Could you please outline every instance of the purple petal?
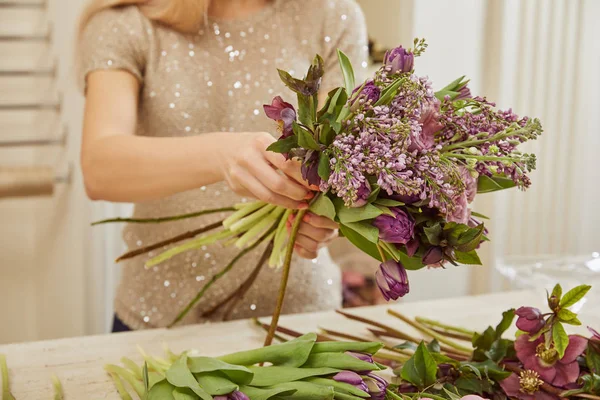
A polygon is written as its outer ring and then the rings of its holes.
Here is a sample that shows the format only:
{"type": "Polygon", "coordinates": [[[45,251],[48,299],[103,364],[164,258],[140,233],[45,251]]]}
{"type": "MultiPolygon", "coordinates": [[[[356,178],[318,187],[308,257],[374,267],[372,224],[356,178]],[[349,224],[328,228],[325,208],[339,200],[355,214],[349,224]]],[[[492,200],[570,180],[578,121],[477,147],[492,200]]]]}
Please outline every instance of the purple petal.
{"type": "Polygon", "coordinates": [[[363,381],[362,377],[357,373],[352,371],[342,371],[333,376],[334,381],[347,383],[353,385],[360,385],[363,381]]]}
{"type": "Polygon", "coordinates": [[[563,358],[558,362],[565,364],[571,363],[576,360],[578,356],[582,354],[585,350],[587,348],[588,340],[580,336],[574,335],[569,335],[569,343],[566,349],[563,358]]]}
{"type": "Polygon", "coordinates": [[[568,364],[556,363],[555,366],[556,374],[554,378],[551,382],[554,386],[564,387],[568,384],[576,382],[579,376],[580,369],[578,363],[574,361],[568,364]]]}

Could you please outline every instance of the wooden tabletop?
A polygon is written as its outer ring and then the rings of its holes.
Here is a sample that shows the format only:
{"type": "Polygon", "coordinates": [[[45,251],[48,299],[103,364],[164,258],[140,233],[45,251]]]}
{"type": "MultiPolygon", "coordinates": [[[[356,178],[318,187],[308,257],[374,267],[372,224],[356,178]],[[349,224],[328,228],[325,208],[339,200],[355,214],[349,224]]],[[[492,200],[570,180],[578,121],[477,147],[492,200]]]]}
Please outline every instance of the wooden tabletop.
{"type": "MultiPolygon", "coordinates": [[[[0,353],[7,355],[12,393],[19,400],[40,400],[53,398],[51,378],[55,374],[63,385],[66,399],[116,399],[120,398],[102,367],[108,363],[119,363],[120,358],[125,356],[141,362],[136,346],[140,344],[148,353],[163,356],[162,347],[164,342],[175,352],[196,349],[205,355],[214,356],[262,345],[265,333],[248,320],[188,326],[171,329],[159,329],[125,333],[16,344],[0,346],[0,353]]],[[[498,323],[504,310],[524,305],[535,306],[545,309],[545,292],[524,291],[400,304],[350,309],[349,312],[385,323],[407,332],[414,334],[404,323],[386,313],[387,309],[392,308],[409,316],[422,316],[475,330],[482,330],[498,323]]],[[[364,325],[351,321],[333,312],[318,313],[283,316],[280,325],[305,333],[322,327],[368,337],[364,325]]],[[[600,314],[589,307],[582,310],[580,319],[586,324],[600,328],[600,314]]],[[[568,332],[585,333],[585,326],[571,328],[568,332]]]]}

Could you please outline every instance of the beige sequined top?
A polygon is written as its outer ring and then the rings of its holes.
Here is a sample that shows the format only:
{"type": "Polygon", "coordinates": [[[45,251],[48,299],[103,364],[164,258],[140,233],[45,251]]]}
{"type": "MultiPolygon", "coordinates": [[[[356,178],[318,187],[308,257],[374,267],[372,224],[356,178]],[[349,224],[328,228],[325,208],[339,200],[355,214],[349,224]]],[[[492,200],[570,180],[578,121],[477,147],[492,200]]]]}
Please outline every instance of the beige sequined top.
{"type": "MultiPolygon", "coordinates": [[[[101,69],[123,69],[135,75],[142,84],[137,131],[138,135],[161,137],[194,135],[217,131],[275,131],[275,125],[263,115],[262,105],[279,94],[292,103],[294,98],[279,80],[276,68],[288,70],[294,77],[303,75],[315,54],[321,54],[327,66],[322,88],[326,90],[342,84],[335,49],[340,48],[349,55],[359,73],[367,67],[367,36],[362,12],[354,0],[274,0],[261,11],[244,20],[218,20],[208,18],[207,24],[196,34],[183,34],[146,19],[135,6],[106,10],[94,16],[84,31],[80,59],[82,80],[91,71],[101,69]]],[[[115,302],[116,314],[131,328],[163,327],[172,321],[185,304],[236,254],[234,246],[224,247],[218,244],[178,256],[147,271],[142,266],[149,256],[140,256],[125,263],[115,302]]],[[[341,305],[340,271],[325,252],[317,260],[309,261],[296,259],[292,269],[284,309],[286,313],[306,312],[335,308],[341,305]]],[[[158,200],[135,204],[134,217],[157,217],[231,205],[242,200],[221,183],[158,200]]],[[[251,289],[231,312],[233,318],[271,315],[279,286],[280,271],[264,267],[251,289]]],[[[219,303],[239,287],[254,268],[262,252],[260,248],[245,257],[232,271],[214,285],[183,322],[188,323],[205,321],[204,312],[219,303]]],[[[129,250],[153,243],[221,219],[224,215],[211,216],[159,225],[128,225],[124,230],[124,239],[129,250]]],[[[223,318],[224,311],[220,310],[207,319],[218,320],[223,318]]]]}

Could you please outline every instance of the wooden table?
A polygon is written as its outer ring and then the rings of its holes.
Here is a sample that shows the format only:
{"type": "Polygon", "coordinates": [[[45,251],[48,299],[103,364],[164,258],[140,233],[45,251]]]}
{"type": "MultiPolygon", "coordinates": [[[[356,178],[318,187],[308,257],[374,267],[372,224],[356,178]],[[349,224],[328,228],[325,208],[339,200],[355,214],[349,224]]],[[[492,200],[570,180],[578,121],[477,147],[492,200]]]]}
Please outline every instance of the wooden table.
{"type": "MultiPolygon", "coordinates": [[[[261,346],[266,333],[246,319],[232,322],[187,326],[169,330],[161,329],[116,334],[74,338],[0,346],[0,353],[7,355],[12,392],[18,400],[39,400],[52,398],[51,376],[56,375],[63,384],[66,400],[120,399],[102,366],[108,363],[118,363],[123,356],[142,362],[135,346],[140,345],[150,354],[163,355],[162,346],[165,342],[174,352],[195,349],[208,356],[214,356],[245,349],[261,346]]],[[[545,309],[545,292],[522,292],[502,293],[478,296],[352,309],[348,312],[380,321],[413,333],[408,326],[386,313],[387,308],[393,308],[409,316],[419,315],[476,330],[482,330],[499,322],[503,310],[524,305],[536,306],[545,309]]],[[[333,312],[318,313],[283,316],[280,325],[302,332],[314,331],[320,327],[327,328],[368,337],[364,325],[349,320],[333,312]]],[[[600,313],[589,307],[581,313],[581,321],[600,329],[600,313]]],[[[586,333],[585,327],[572,327],[569,332],[586,333]]]]}

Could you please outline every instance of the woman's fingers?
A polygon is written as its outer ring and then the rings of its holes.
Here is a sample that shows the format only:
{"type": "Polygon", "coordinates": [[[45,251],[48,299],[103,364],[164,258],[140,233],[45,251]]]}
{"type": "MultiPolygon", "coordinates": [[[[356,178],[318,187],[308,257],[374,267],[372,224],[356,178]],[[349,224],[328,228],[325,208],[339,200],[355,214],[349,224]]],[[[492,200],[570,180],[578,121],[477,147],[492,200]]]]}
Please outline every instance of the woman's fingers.
{"type": "Polygon", "coordinates": [[[272,191],[265,186],[256,178],[246,170],[242,168],[234,168],[231,172],[231,178],[236,181],[236,186],[240,186],[250,193],[256,198],[262,201],[280,206],[291,209],[304,209],[308,208],[308,203],[297,201],[281,195],[272,191]]]}
{"type": "Polygon", "coordinates": [[[303,218],[303,222],[305,222],[317,228],[332,229],[338,229],[339,227],[337,223],[326,217],[320,216],[311,212],[307,212],[303,218]]]}
{"type": "Polygon", "coordinates": [[[311,259],[315,259],[319,256],[318,255],[316,251],[309,251],[298,245],[297,244],[294,248],[295,253],[299,256],[306,259],[313,260],[311,259]]]}
{"type": "Polygon", "coordinates": [[[308,189],[286,176],[279,173],[269,165],[266,161],[262,162],[253,161],[246,166],[255,177],[266,187],[273,192],[297,201],[305,200],[310,194],[308,189]]]}
{"type": "Polygon", "coordinates": [[[264,155],[267,160],[275,167],[286,175],[295,180],[295,181],[312,190],[318,190],[319,188],[313,185],[309,185],[307,181],[306,182],[302,176],[301,169],[301,163],[297,160],[293,159],[291,160],[287,160],[280,154],[268,151],[265,151],[264,155]]]}

